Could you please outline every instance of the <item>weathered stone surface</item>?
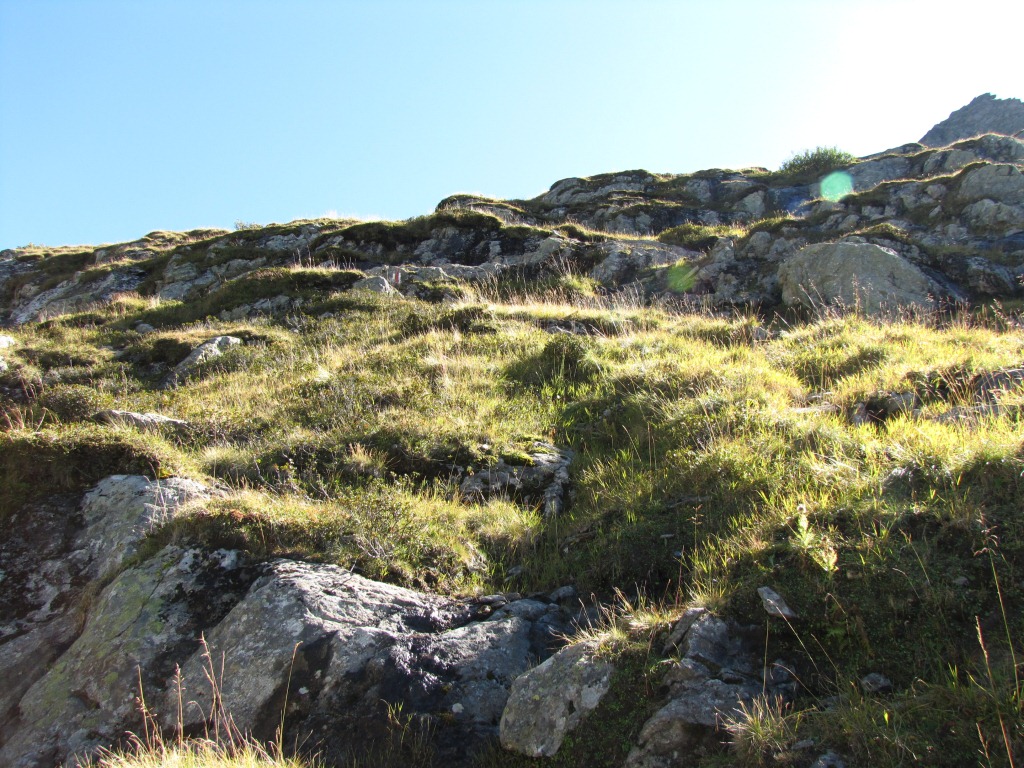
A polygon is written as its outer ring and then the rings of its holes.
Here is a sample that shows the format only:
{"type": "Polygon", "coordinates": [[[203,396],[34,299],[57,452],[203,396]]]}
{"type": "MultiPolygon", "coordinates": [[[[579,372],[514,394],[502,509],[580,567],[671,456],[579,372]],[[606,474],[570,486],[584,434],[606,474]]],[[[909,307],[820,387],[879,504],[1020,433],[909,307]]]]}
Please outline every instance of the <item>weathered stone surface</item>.
{"type": "Polygon", "coordinates": [[[910,305],[926,306],[931,304],[936,287],[920,269],[893,252],[869,243],[839,242],[806,246],[779,267],[778,274],[783,300],[786,304],[811,306],[839,304],[872,313],[910,305]]]}
{"type": "Polygon", "coordinates": [[[557,448],[551,444],[537,442],[532,447],[528,465],[521,466],[511,465],[502,460],[492,467],[465,478],[460,486],[460,492],[465,500],[480,501],[493,496],[506,496],[540,504],[545,516],[550,517],[561,512],[569,482],[568,470],[575,454],[570,450],[557,448]]]}
{"type": "Polygon", "coordinates": [[[613,665],[597,656],[597,643],[589,641],[566,648],[517,679],[513,685],[499,725],[502,747],[532,757],[553,756],[560,747],[566,734],[574,729],[598,704],[608,690],[614,669],[613,665]]]}
{"type": "Polygon", "coordinates": [[[989,164],[968,171],[961,181],[958,193],[960,198],[966,201],[975,201],[984,199],[1015,206],[1024,205],[1024,176],[1015,165],[1005,164],[989,164]]]}
{"type": "Polygon", "coordinates": [[[243,343],[241,339],[233,336],[217,336],[206,341],[198,346],[181,362],[176,366],[165,382],[165,386],[172,387],[191,377],[201,365],[223,354],[226,350],[243,343]]]}
{"type": "Polygon", "coordinates": [[[967,105],[956,110],[945,120],[937,124],[923,136],[919,143],[929,146],[945,146],[959,140],[986,133],[1017,134],[1024,130],[1024,103],[1017,99],[998,99],[992,94],[983,94],[975,98],[967,105]]]}
{"type": "Polygon", "coordinates": [[[892,682],[885,676],[880,673],[875,672],[865,675],[859,682],[862,690],[865,694],[872,695],[891,693],[893,687],[892,682]]]}
{"type": "Polygon", "coordinates": [[[784,662],[778,661],[763,669],[757,640],[747,630],[718,618],[703,608],[692,608],[687,611],[670,634],[667,650],[678,649],[680,658],[668,666],[662,683],[669,691],[668,700],[643,726],[636,746],[630,753],[625,765],[631,768],[665,768],[686,763],[687,754],[704,744],[722,740],[721,731],[727,719],[737,714],[742,706],[763,695],[788,699],[795,693],[793,681],[784,662]]]}
{"type": "Polygon", "coordinates": [[[644,172],[635,172],[597,177],[593,180],[576,178],[567,178],[555,183],[545,195],[540,199],[543,204],[551,207],[583,204],[592,202],[618,192],[641,192],[655,179],[651,175],[644,172]]]}
{"type": "Polygon", "coordinates": [[[1024,386],[1024,368],[1018,368],[987,372],[979,375],[971,383],[972,389],[980,402],[994,403],[1005,393],[1017,390],[1024,386]]]}
{"type": "MultiPolygon", "coordinates": [[[[406,715],[434,719],[442,730],[435,735],[439,750],[461,750],[495,734],[511,685],[535,657],[531,640],[533,610],[497,612],[488,620],[488,605],[482,602],[472,605],[368,580],[338,567],[276,560],[249,593],[207,637],[213,658],[224,659],[223,700],[239,727],[270,738],[278,724],[290,676],[290,726],[299,737],[312,738],[328,758],[342,761],[354,745],[368,745],[366,729],[380,729],[385,721],[382,706],[398,706],[406,715]]],[[[210,701],[202,671],[207,662],[199,651],[181,667],[186,689],[185,725],[199,726],[210,701]]],[[[163,707],[169,725],[173,725],[177,696],[169,687],[163,707]]]]}
{"type": "Polygon", "coordinates": [[[671,265],[682,259],[692,259],[696,254],[674,246],[640,240],[616,240],[596,246],[596,256],[601,261],[590,271],[590,276],[605,286],[614,288],[625,284],[634,279],[642,271],[654,267],[671,265]]]}
{"type": "Polygon", "coordinates": [[[973,203],[964,208],[963,213],[964,220],[971,228],[984,230],[1001,229],[1017,229],[1024,228],[1024,206],[1012,205],[994,201],[986,198],[973,203]]]}
{"type": "Polygon", "coordinates": [[[188,427],[188,422],[153,413],[137,413],[123,410],[109,409],[98,412],[92,416],[93,421],[114,425],[131,426],[142,431],[150,432],[181,431],[188,427]]]}
{"type": "Polygon", "coordinates": [[[136,551],[139,544],[146,535],[172,518],[183,504],[190,500],[206,498],[211,494],[210,489],[200,483],[182,478],[170,478],[162,480],[150,480],[143,476],[115,475],[104,479],[84,496],[82,506],[85,528],[78,536],[77,547],[88,553],[91,561],[90,572],[97,579],[111,573],[136,551]]]}
{"type": "Polygon", "coordinates": [[[72,642],[79,629],[72,614],[83,587],[82,571],[88,564],[87,554],[72,551],[76,535],[82,524],[77,500],[73,495],[49,497],[15,511],[6,518],[3,544],[0,548],[0,675],[0,734],[7,732],[5,724],[23,693],[41,677],[59,654],[72,642]]]}
{"type": "Polygon", "coordinates": [[[352,290],[363,290],[385,294],[395,294],[397,291],[388,279],[382,276],[373,276],[359,280],[352,285],[352,290]]]}
{"type": "Polygon", "coordinates": [[[52,288],[34,295],[28,303],[12,311],[11,321],[18,325],[33,321],[39,321],[108,301],[117,294],[135,290],[141,283],[145,276],[141,270],[131,268],[113,271],[100,280],[83,282],[80,273],[52,288]]]}
{"type": "Polygon", "coordinates": [[[780,595],[769,587],[764,586],[757,589],[765,610],[770,616],[774,616],[790,620],[797,618],[796,612],[792,610],[780,595]]]}
{"type": "Polygon", "coordinates": [[[967,284],[976,293],[998,296],[1012,295],[1021,287],[1014,273],[1008,268],[1002,265],[995,264],[982,257],[972,257],[967,260],[966,269],[967,284]]]}
{"type": "Polygon", "coordinates": [[[911,165],[907,157],[893,156],[856,164],[847,170],[852,178],[855,192],[871,189],[883,182],[905,178],[910,175],[911,165]]]}
{"type": "Polygon", "coordinates": [[[122,737],[125,729],[137,725],[136,699],[140,677],[146,690],[156,690],[173,668],[166,665],[195,646],[198,632],[219,618],[251,580],[248,570],[239,566],[238,555],[169,548],[156,557],[119,575],[99,596],[79,637],[42,678],[29,688],[19,701],[19,718],[0,752],[0,764],[30,768],[49,768],[75,751],[84,754],[122,737]]]}

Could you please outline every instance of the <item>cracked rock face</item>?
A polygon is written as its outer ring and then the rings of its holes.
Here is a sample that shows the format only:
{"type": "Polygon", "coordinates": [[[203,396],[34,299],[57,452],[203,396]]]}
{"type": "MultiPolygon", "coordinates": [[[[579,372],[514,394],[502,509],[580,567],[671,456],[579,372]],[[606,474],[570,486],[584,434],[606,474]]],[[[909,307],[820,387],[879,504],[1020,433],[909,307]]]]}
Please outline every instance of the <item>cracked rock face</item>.
{"type": "Polygon", "coordinates": [[[170,660],[195,646],[198,633],[221,615],[239,597],[251,580],[251,570],[241,566],[239,559],[222,552],[203,552],[170,547],[140,566],[124,571],[99,594],[80,635],[37,682],[20,697],[17,720],[0,751],[0,764],[22,768],[51,766],[75,754],[85,756],[100,746],[115,742],[123,736],[125,729],[138,726],[136,703],[140,678],[147,691],[161,686],[170,660]]]}
{"type": "Polygon", "coordinates": [[[667,702],[647,721],[641,730],[638,743],[627,757],[626,768],[666,768],[680,764],[686,754],[709,740],[720,741],[726,721],[759,697],[790,699],[795,691],[795,685],[785,663],[777,661],[764,668],[759,651],[762,646],[748,629],[727,622],[700,608],[688,610],[669,637],[669,648],[676,647],[680,654],[678,660],[670,666],[662,683],[668,690],[667,702]]]}
{"type": "Polygon", "coordinates": [[[500,723],[500,739],[503,747],[530,757],[549,757],[557,753],[564,739],[599,703],[608,690],[614,668],[611,663],[596,656],[597,643],[585,642],[564,649],[517,679],[513,686],[500,723]]]}
{"type": "MultiPolygon", "coordinates": [[[[238,727],[262,737],[272,738],[288,697],[286,734],[308,740],[308,748],[339,764],[394,736],[387,728],[388,712],[399,711],[432,729],[434,748],[447,759],[462,760],[472,746],[494,737],[512,682],[536,660],[532,632],[548,611],[511,613],[514,601],[492,615],[487,605],[461,602],[372,581],[338,567],[281,560],[273,563],[251,590],[207,636],[210,654],[224,670],[221,694],[238,727]]],[[[203,672],[209,662],[200,648],[182,665],[186,729],[200,730],[211,700],[203,672]]],[[[178,696],[169,680],[164,702],[165,724],[173,728],[178,696]]]]}

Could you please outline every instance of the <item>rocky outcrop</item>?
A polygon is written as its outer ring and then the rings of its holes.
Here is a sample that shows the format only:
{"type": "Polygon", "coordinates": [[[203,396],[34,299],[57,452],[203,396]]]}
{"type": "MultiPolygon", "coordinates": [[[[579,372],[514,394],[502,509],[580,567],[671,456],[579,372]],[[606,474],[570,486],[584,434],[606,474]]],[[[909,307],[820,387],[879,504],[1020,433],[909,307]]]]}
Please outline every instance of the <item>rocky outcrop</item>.
{"type": "Polygon", "coordinates": [[[741,709],[761,697],[771,701],[791,699],[797,688],[785,662],[777,661],[765,667],[757,650],[763,647],[753,629],[729,623],[699,607],[687,611],[674,628],[669,640],[669,649],[677,648],[679,658],[670,664],[662,682],[666,690],[666,702],[642,727],[637,746],[631,751],[626,762],[627,768],[666,768],[684,763],[686,754],[711,741],[721,741],[728,721],[741,713],[741,709]]]}
{"type": "Polygon", "coordinates": [[[155,233],[133,243],[60,255],[87,267],[60,274],[38,269],[37,254],[14,250],[0,254],[0,290],[10,322],[17,323],[81,311],[134,290],[188,303],[219,296],[218,316],[225,321],[311,312],[331,295],[352,288],[438,301],[458,301],[467,294],[466,284],[500,284],[568,274],[587,275],[603,293],[629,295],[635,300],[681,299],[715,307],[743,306],[776,307],[784,303],[778,266],[806,246],[856,238],[892,251],[929,277],[936,299],[1017,298],[1024,287],[1024,202],[1021,185],[1024,141],[986,131],[1012,132],[1020,102],[980,97],[917,143],[908,144],[852,161],[839,170],[851,192],[838,200],[821,200],[821,178],[789,177],[783,172],[711,170],[682,175],[632,171],[560,180],[549,191],[530,200],[497,201],[464,194],[445,199],[433,214],[400,222],[299,222],[237,232],[155,233]],[[667,279],[673,269],[687,271],[686,280],[667,279]]]}
{"type": "Polygon", "coordinates": [[[74,755],[87,756],[97,748],[123,740],[127,728],[138,727],[137,699],[140,681],[146,690],[153,691],[173,669],[173,661],[195,645],[197,634],[223,614],[224,607],[237,598],[250,577],[235,554],[168,548],[156,557],[121,573],[103,590],[89,610],[83,631],[56,661],[19,699],[17,720],[5,733],[5,741],[0,751],[0,764],[29,768],[57,765],[74,755]]]}
{"type": "Polygon", "coordinates": [[[860,242],[841,242],[806,246],[779,267],[778,275],[783,301],[788,305],[823,306],[838,305],[871,313],[911,306],[927,306],[933,302],[936,286],[920,269],[894,252],[873,244],[860,242]]]}
{"type": "Polygon", "coordinates": [[[482,501],[493,496],[504,496],[521,500],[533,504],[539,504],[545,517],[550,517],[560,513],[565,503],[569,482],[569,467],[575,455],[570,449],[560,449],[550,444],[537,442],[533,446],[525,465],[510,464],[500,459],[494,466],[466,477],[460,485],[460,492],[463,498],[469,501],[482,501]]]}
{"type": "Polygon", "coordinates": [[[227,349],[243,344],[242,339],[231,336],[217,336],[206,341],[199,345],[183,360],[174,368],[165,381],[164,387],[173,387],[194,375],[202,365],[222,355],[227,349]]]}
{"type": "Polygon", "coordinates": [[[395,737],[395,713],[404,713],[403,727],[427,728],[438,760],[463,765],[472,748],[494,740],[509,691],[516,677],[557,650],[581,619],[564,589],[548,596],[497,595],[460,601],[372,581],[337,566],[282,560],[257,565],[236,551],[166,548],[142,561],[141,542],[187,503],[200,503],[216,492],[192,480],[119,475],[106,478],[78,500],[58,497],[26,507],[9,522],[21,533],[8,537],[0,559],[4,577],[4,624],[0,626],[0,669],[6,684],[0,692],[0,764],[29,768],[48,767],[121,741],[128,731],[141,727],[136,702],[140,681],[150,703],[168,729],[202,730],[211,710],[207,672],[214,661],[221,700],[239,728],[269,740],[285,715],[288,742],[301,743],[339,766],[395,737]]]}
{"type": "Polygon", "coordinates": [[[588,714],[595,709],[609,688],[614,667],[609,661],[599,658],[597,642],[589,641],[566,648],[517,679],[512,688],[500,722],[500,739],[503,747],[530,757],[549,757],[557,753],[567,733],[575,729],[588,714]]]}
{"type": "Polygon", "coordinates": [[[182,478],[170,478],[163,480],[150,480],[146,477],[133,475],[116,475],[106,478],[85,494],[80,507],[85,526],[75,543],[78,550],[88,554],[90,565],[86,572],[93,578],[103,578],[113,573],[129,558],[135,554],[139,545],[148,534],[172,520],[182,506],[189,501],[208,498],[213,491],[200,483],[182,478]]]}
{"type": "Polygon", "coordinates": [[[1024,104],[1018,99],[999,99],[992,94],[984,94],[975,98],[967,105],[956,110],[945,120],[937,124],[923,136],[919,143],[928,146],[945,146],[966,138],[986,133],[997,133],[1009,135],[1018,135],[1024,132],[1024,104]]]}
{"type": "Polygon", "coordinates": [[[20,295],[25,304],[11,315],[11,323],[20,324],[37,321],[88,308],[95,305],[107,302],[119,294],[133,291],[145,280],[145,272],[137,267],[112,271],[95,282],[86,278],[87,273],[81,272],[52,288],[36,292],[32,286],[22,290],[20,295]]]}

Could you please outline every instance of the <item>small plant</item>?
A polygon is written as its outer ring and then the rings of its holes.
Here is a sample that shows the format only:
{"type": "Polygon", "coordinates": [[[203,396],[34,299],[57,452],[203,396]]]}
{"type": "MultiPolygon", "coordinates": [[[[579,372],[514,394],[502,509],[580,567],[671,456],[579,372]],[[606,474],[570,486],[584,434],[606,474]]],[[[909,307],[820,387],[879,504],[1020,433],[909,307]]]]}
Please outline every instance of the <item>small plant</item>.
{"type": "Polygon", "coordinates": [[[143,722],[142,734],[131,734],[128,748],[120,750],[101,750],[96,758],[84,763],[87,768],[232,768],[316,768],[317,762],[311,764],[300,759],[286,756],[283,744],[283,714],[276,741],[268,745],[263,744],[237,727],[221,696],[223,680],[216,670],[209,647],[204,637],[201,641],[205,666],[204,672],[210,688],[211,711],[207,713],[207,722],[204,735],[198,739],[184,737],[184,708],[180,672],[177,677],[178,697],[176,737],[168,738],[159,726],[156,715],[147,705],[139,671],[139,696],[137,700],[143,722]]]}
{"type": "Polygon", "coordinates": [[[775,757],[796,740],[796,734],[801,714],[787,712],[784,702],[761,697],[749,703],[741,702],[739,712],[725,719],[725,729],[730,735],[733,755],[740,765],[758,767],[776,764],[775,757]]]}
{"type": "Polygon", "coordinates": [[[805,507],[802,503],[798,508],[797,524],[792,537],[793,546],[803,554],[807,556],[823,570],[828,577],[832,577],[837,569],[838,553],[829,535],[820,533],[811,526],[805,507]]]}
{"type": "Polygon", "coordinates": [[[776,175],[781,179],[794,182],[805,182],[817,180],[822,176],[837,169],[847,167],[856,162],[856,156],[834,147],[819,147],[813,150],[807,150],[797,154],[783,162],[776,175]]]}

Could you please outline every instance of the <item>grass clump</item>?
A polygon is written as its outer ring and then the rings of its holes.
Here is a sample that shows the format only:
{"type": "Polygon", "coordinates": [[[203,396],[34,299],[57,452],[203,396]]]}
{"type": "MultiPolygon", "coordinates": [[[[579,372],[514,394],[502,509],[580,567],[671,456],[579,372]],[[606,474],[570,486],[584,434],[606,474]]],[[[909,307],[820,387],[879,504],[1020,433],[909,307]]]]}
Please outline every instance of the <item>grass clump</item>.
{"type": "Polygon", "coordinates": [[[852,154],[834,147],[818,147],[812,150],[806,150],[797,154],[783,162],[778,170],[774,175],[775,180],[793,183],[807,183],[820,180],[822,176],[832,171],[848,167],[858,161],[852,154]]]}
{"type": "Polygon", "coordinates": [[[658,235],[657,239],[663,243],[697,251],[709,251],[715,244],[719,238],[726,237],[740,238],[746,233],[746,229],[740,226],[723,224],[715,225],[708,225],[692,223],[688,223],[664,231],[658,235]]]}

